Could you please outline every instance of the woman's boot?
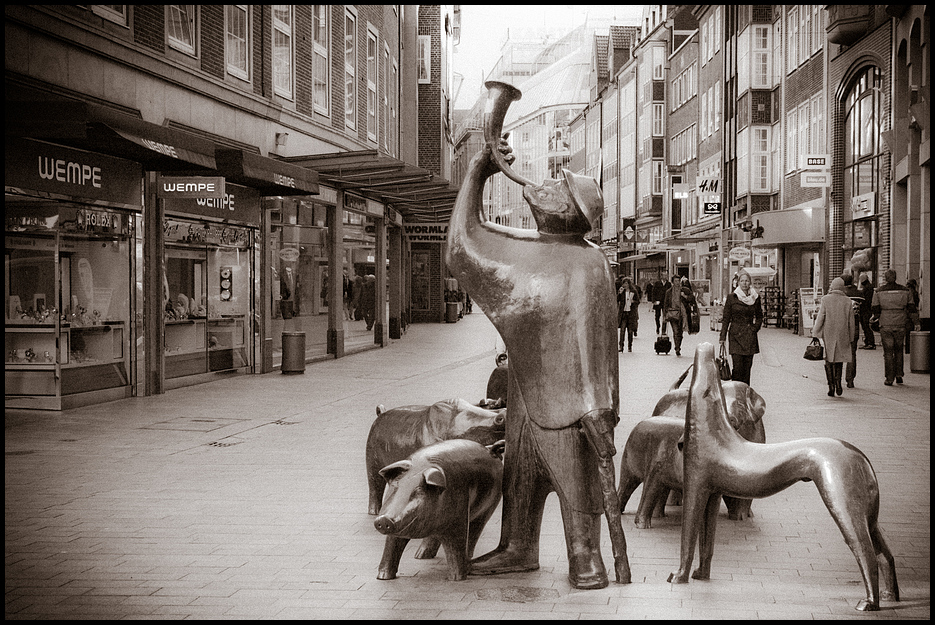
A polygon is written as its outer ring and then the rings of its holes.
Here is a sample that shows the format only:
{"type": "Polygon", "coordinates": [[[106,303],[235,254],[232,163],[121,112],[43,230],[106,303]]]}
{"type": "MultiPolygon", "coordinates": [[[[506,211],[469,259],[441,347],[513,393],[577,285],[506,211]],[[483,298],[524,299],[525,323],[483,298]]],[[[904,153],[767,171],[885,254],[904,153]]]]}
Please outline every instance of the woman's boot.
{"type": "Polygon", "coordinates": [[[842,382],[842,375],[843,371],[844,363],[840,363],[836,362],[834,365],[834,382],[836,394],[840,397],[843,393],[842,382]]]}
{"type": "Polygon", "coordinates": [[[828,394],[829,397],[835,397],[834,370],[834,363],[824,362],[824,367],[826,375],[826,379],[829,387],[828,394]]]}

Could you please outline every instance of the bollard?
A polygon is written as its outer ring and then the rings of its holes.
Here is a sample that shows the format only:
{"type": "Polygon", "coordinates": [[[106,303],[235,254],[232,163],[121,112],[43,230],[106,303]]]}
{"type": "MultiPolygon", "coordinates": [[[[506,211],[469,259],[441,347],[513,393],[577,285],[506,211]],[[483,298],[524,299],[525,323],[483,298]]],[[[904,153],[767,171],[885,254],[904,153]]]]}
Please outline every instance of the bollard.
{"type": "Polygon", "coordinates": [[[912,331],[910,334],[910,370],[914,373],[929,373],[930,331],[912,331]]]}
{"type": "Polygon", "coordinates": [[[283,332],[282,337],[282,359],[281,372],[284,374],[300,374],[305,372],[305,332],[283,332]]]}

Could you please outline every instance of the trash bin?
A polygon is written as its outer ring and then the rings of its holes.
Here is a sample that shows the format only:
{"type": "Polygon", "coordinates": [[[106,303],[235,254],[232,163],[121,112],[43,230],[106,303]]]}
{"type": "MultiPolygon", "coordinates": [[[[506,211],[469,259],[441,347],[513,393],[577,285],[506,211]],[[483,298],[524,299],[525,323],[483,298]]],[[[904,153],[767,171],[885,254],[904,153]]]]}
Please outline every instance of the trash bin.
{"type": "Polygon", "coordinates": [[[282,332],[282,359],[281,372],[284,374],[300,374],[305,372],[305,332],[282,332]]]}
{"type": "Polygon", "coordinates": [[[929,373],[930,331],[912,331],[910,334],[910,370],[914,373],[929,373]]]}
{"type": "Polygon", "coordinates": [[[457,322],[458,318],[458,302],[446,302],[446,323],[453,323],[457,322]]]}

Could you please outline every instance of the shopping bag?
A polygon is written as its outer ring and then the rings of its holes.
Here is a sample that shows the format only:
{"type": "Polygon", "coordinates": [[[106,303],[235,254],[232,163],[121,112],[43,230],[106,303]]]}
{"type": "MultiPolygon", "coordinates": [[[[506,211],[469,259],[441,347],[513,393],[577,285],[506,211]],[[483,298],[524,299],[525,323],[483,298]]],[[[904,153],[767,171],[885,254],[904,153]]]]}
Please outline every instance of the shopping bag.
{"type": "Polygon", "coordinates": [[[718,367],[719,374],[721,381],[727,381],[731,380],[732,374],[729,364],[728,365],[726,350],[722,344],[719,356],[716,359],[716,363],[718,367]]]}
{"type": "Polygon", "coordinates": [[[812,338],[811,343],[806,348],[804,356],[805,359],[815,361],[819,361],[824,359],[824,351],[820,341],[818,338],[812,338]]]}

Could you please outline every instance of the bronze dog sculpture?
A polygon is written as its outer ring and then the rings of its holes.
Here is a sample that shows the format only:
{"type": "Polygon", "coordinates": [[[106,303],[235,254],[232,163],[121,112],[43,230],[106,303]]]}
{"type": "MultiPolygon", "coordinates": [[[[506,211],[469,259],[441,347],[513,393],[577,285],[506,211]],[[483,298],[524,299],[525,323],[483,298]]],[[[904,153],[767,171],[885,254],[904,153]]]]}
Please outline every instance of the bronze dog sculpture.
{"type": "Polygon", "coordinates": [[[700,566],[690,575],[695,579],[709,579],[720,494],[738,497],[760,498],[772,495],[799,481],[814,481],[825,504],[841,531],[846,543],[856,557],[865,584],[866,596],[855,607],[863,611],[879,610],[880,598],[898,601],[899,597],[894,560],[878,524],[879,486],[870,462],[860,450],[846,442],[829,438],[814,438],[769,444],[754,444],[743,439],[730,425],[715,359],[714,345],[703,343],[696,349],[693,375],[689,393],[683,443],[684,477],[680,567],[667,578],[672,583],[687,583],[696,542],[699,542],[700,566]],[[880,569],[884,583],[882,595],[879,588],[880,569]]]}
{"type": "MultiPolygon", "coordinates": [[[[652,417],[639,422],[630,433],[621,459],[618,495],[622,512],[636,488],[642,483],[643,490],[634,520],[636,527],[643,529],[650,528],[653,514],[664,518],[666,501],[670,491],[681,493],[682,485],[683,462],[678,443],[684,431],[684,419],[688,398],[688,389],[678,389],[691,368],[689,367],[666,394],[657,403],[652,412],[652,417]]],[[[747,440],[756,443],[766,443],[765,431],[762,420],[766,407],[765,399],[744,382],[727,381],[723,383],[729,421],[734,429],[747,440]]],[[[724,496],[730,520],[742,520],[752,515],[750,499],[741,499],[724,496]]]]}

